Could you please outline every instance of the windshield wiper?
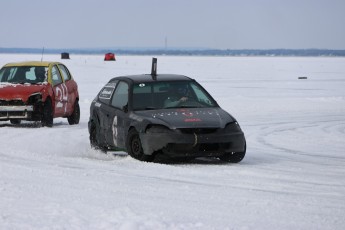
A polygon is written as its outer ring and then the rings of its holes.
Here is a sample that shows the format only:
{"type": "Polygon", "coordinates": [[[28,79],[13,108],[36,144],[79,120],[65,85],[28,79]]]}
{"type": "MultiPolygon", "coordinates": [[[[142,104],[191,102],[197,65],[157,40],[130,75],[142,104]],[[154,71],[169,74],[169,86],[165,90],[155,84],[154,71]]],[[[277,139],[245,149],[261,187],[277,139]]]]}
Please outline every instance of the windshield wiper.
{"type": "Polygon", "coordinates": [[[181,105],[183,106],[178,106],[178,108],[203,108],[200,106],[195,106],[181,105]]]}
{"type": "Polygon", "coordinates": [[[154,107],[145,107],[145,110],[156,110],[158,108],[154,107]]]}
{"type": "Polygon", "coordinates": [[[144,107],[140,108],[136,108],[134,109],[135,111],[146,110],[155,110],[158,108],[154,107],[147,107],[143,108],[144,107]]]}

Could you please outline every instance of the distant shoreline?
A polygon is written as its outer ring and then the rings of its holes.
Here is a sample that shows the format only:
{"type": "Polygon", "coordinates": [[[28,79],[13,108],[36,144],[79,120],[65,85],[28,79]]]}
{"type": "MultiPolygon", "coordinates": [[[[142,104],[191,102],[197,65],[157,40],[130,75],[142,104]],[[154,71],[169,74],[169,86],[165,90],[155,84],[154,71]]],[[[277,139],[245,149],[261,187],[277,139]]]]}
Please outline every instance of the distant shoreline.
{"type": "MultiPolygon", "coordinates": [[[[104,54],[110,52],[114,53],[117,55],[164,55],[187,56],[295,56],[299,57],[308,56],[310,57],[315,56],[320,56],[341,57],[345,56],[345,50],[316,49],[242,49],[234,50],[226,49],[228,50],[208,49],[138,49],[132,49],[106,48],[98,49],[44,49],[44,54],[57,54],[61,53],[66,52],[73,54],[86,54],[90,55],[95,54],[104,54]]],[[[43,50],[42,48],[0,48],[0,54],[41,54],[43,50]]]]}

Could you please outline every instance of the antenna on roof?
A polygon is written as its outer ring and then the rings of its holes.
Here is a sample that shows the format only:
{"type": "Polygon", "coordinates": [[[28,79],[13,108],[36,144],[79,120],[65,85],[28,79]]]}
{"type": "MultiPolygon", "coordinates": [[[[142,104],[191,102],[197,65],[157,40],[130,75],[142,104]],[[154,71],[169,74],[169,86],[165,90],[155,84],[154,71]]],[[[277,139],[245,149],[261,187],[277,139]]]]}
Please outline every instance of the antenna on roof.
{"type": "Polygon", "coordinates": [[[44,46],[42,50],[41,63],[43,60],[44,48],[44,46]]]}
{"type": "Polygon", "coordinates": [[[153,79],[156,80],[157,70],[157,58],[153,58],[152,60],[152,64],[151,73],[153,79]]]}

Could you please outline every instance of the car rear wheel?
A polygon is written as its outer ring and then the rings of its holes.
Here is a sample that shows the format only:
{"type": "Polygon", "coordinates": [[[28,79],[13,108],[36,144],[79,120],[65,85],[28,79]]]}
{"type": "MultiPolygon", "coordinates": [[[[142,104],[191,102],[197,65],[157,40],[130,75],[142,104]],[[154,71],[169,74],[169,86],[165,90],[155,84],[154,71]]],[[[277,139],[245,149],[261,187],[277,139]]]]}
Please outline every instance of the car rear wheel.
{"type": "Polygon", "coordinates": [[[97,150],[99,150],[105,153],[106,153],[107,148],[100,144],[99,138],[100,134],[99,126],[97,126],[95,122],[92,122],[90,128],[90,143],[91,147],[97,150]]]}
{"type": "Polygon", "coordinates": [[[221,160],[227,162],[234,163],[238,163],[243,160],[244,157],[246,153],[246,145],[245,143],[244,151],[242,152],[234,152],[226,153],[218,158],[221,160]]]}
{"type": "Polygon", "coordinates": [[[127,141],[126,145],[128,154],[132,157],[139,160],[146,161],[151,161],[153,160],[153,156],[149,155],[145,155],[143,151],[140,138],[138,133],[135,129],[131,129],[128,133],[127,141]]]}
{"type": "Polygon", "coordinates": [[[50,99],[47,99],[44,104],[43,109],[43,113],[41,122],[42,124],[42,126],[52,127],[53,125],[53,113],[52,104],[50,99]]]}
{"type": "Polygon", "coordinates": [[[79,124],[80,116],[80,107],[77,99],[75,102],[73,113],[71,115],[67,117],[68,121],[68,122],[70,125],[79,124]]]}

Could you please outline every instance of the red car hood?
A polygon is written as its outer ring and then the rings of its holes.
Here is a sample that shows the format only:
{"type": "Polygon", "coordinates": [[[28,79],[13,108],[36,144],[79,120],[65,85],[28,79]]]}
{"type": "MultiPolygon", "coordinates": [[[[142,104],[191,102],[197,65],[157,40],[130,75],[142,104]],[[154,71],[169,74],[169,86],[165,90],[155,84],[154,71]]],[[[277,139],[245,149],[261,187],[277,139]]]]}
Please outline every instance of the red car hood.
{"type": "Polygon", "coordinates": [[[0,84],[0,100],[9,100],[20,99],[26,102],[30,96],[31,95],[38,92],[42,91],[46,86],[41,84],[37,85],[29,84],[0,84]]]}

